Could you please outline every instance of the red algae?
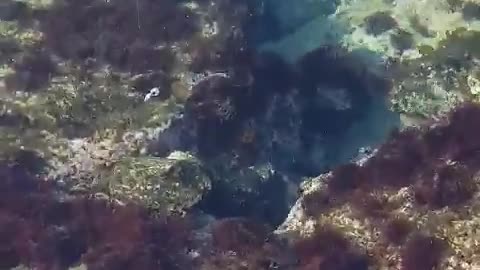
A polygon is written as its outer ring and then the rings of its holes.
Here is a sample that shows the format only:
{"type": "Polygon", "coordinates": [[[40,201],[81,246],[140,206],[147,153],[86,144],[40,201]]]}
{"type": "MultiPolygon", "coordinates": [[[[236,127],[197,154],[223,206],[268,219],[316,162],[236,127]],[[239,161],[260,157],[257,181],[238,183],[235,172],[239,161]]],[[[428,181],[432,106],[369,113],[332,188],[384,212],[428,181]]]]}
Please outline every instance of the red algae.
{"type": "MultiPolygon", "coordinates": [[[[478,191],[476,176],[480,170],[480,144],[478,139],[480,135],[480,104],[463,104],[443,119],[424,127],[394,132],[386,143],[379,147],[375,154],[363,164],[349,164],[338,167],[323,179],[325,185],[316,190],[304,195],[302,202],[305,213],[312,218],[319,218],[325,213],[347,204],[352,211],[348,217],[360,220],[366,220],[368,224],[379,230],[381,238],[369,239],[373,241],[383,240],[375,244],[379,250],[391,245],[399,248],[399,260],[380,258],[376,261],[372,260],[372,265],[396,263],[403,270],[436,269],[445,263],[444,259],[450,249],[449,242],[442,240],[445,235],[438,234],[419,219],[415,214],[422,215],[432,210],[439,210],[438,215],[442,216],[445,210],[452,215],[464,213],[471,200],[478,191]]],[[[322,246],[322,242],[338,242],[338,253],[345,253],[349,248],[345,242],[334,240],[324,240],[326,234],[316,233],[310,238],[303,240],[297,249],[303,269],[329,269],[322,267],[326,260],[325,255],[316,255],[316,252],[330,254],[327,248],[322,246]]]]}
{"type": "Polygon", "coordinates": [[[266,227],[256,222],[240,218],[233,218],[229,219],[221,220],[214,224],[212,232],[213,240],[213,246],[220,250],[229,250],[244,254],[253,250],[261,248],[268,239],[268,231],[266,227]]]}
{"type": "Polygon", "coordinates": [[[117,269],[166,269],[170,270],[183,269],[230,269],[268,269],[284,264],[290,264],[287,246],[282,244],[271,232],[270,228],[256,221],[243,218],[227,218],[214,221],[208,232],[212,241],[199,243],[195,240],[198,236],[189,215],[182,217],[173,215],[163,216],[159,213],[153,217],[145,208],[132,204],[119,205],[104,199],[97,199],[90,196],[74,196],[61,193],[57,187],[28,173],[19,166],[0,165],[0,268],[11,268],[21,265],[43,270],[66,269],[74,265],[83,264],[89,269],[100,270],[117,269]]]}
{"type": "Polygon", "coordinates": [[[396,245],[400,245],[404,243],[409,235],[414,229],[414,225],[409,221],[405,218],[394,217],[389,220],[383,224],[382,233],[384,237],[387,241],[396,245]]]}
{"type": "MultiPolygon", "coordinates": [[[[472,176],[480,169],[479,156],[480,145],[478,141],[480,131],[470,126],[480,126],[480,105],[464,104],[451,113],[449,117],[433,126],[425,129],[410,129],[400,132],[394,132],[388,141],[379,148],[376,154],[363,165],[359,166],[353,164],[341,166],[333,171],[332,176],[326,179],[328,193],[320,191],[311,193],[305,196],[303,204],[307,213],[317,213],[317,210],[332,207],[332,202],[341,203],[356,198],[369,198],[372,192],[376,190],[397,190],[403,187],[413,187],[416,202],[434,209],[450,206],[457,206],[467,203],[477,190],[472,176]]],[[[367,210],[373,207],[368,199],[363,199],[364,203],[356,204],[365,206],[367,210]]],[[[366,211],[367,215],[376,215],[371,211],[366,211]]]]}
{"type": "Polygon", "coordinates": [[[74,263],[83,262],[91,269],[178,269],[187,262],[182,250],[187,246],[189,232],[186,221],[176,217],[150,218],[144,210],[134,205],[119,206],[101,200],[84,197],[63,197],[57,193],[53,187],[13,166],[1,165],[0,169],[2,180],[0,184],[0,253],[0,266],[11,267],[21,264],[40,269],[63,269],[74,263]]]}
{"type": "Polygon", "coordinates": [[[341,232],[332,228],[324,227],[318,227],[313,235],[307,238],[298,240],[294,245],[294,249],[299,259],[299,263],[298,270],[312,270],[316,269],[329,270],[368,270],[369,260],[370,260],[366,253],[363,252],[355,247],[343,236],[341,232]]]}
{"type": "Polygon", "coordinates": [[[445,243],[438,238],[421,234],[416,234],[408,241],[403,249],[402,256],[402,270],[415,270],[436,269],[438,266],[444,254],[446,247],[445,243]]]}

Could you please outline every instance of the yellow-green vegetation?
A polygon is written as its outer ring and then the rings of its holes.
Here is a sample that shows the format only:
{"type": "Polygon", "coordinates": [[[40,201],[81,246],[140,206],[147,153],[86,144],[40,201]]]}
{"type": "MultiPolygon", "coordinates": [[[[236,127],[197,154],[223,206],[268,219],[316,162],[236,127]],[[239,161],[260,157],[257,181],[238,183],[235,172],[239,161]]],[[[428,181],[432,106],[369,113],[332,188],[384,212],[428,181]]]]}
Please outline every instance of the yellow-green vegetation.
{"type": "MultiPolygon", "coordinates": [[[[158,86],[163,96],[144,101],[144,96],[150,83],[157,87],[157,81],[147,80],[147,86],[136,84],[136,75],[144,75],[148,77],[149,71],[141,70],[147,75],[114,66],[97,55],[81,59],[64,57],[51,46],[42,27],[43,14],[50,11],[51,3],[60,4],[62,0],[16,0],[27,5],[21,5],[22,10],[13,15],[10,21],[0,21],[0,159],[13,159],[19,150],[34,151],[47,160],[50,167],[46,173],[56,179],[61,179],[70,187],[79,187],[94,188],[100,176],[109,176],[113,165],[118,163],[116,170],[128,163],[127,159],[117,162],[124,156],[137,156],[145,146],[146,138],[150,138],[152,134],[168,125],[169,121],[181,108],[179,95],[170,96],[169,74],[165,74],[165,83],[158,86]],[[125,134],[134,134],[135,139],[125,139],[125,134]]],[[[139,166],[149,158],[133,158],[132,166],[139,166]]],[[[161,169],[155,166],[157,159],[151,159],[152,167],[146,171],[161,169]]],[[[188,197],[181,200],[188,206],[188,197]]],[[[181,191],[182,195],[187,196],[188,192],[181,191]]],[[[167,205],[159,199],[159,205],[167,205]]],[[[156,205],[153,200],[150,205],[156,205]]]]}
{"type": "Polygon", "coordinates": [[[0,101],[0,159],[6,158],[8,159],[11,155],[19,150],[29,150],[36,151],[41,155],[46,158],[50,156],[50,148],[58,143],[53,140],[53,134],[47,130],[34,128],[34,122],[42,121],[47,122],[51,119],[42,119],[42,116],[36,117],[33,115],[41,110],[40,109],[32,105],[32,98],[21,101],[18,99],[14,101],[8,100],[4,100],[0,101]]]}
{"type": "Polygon", "coordinates": [[[427,45],[422,45],[417,48],[422,56],[417,59],[404,60],[402,64],[403,73],[400,77],[391,97],[392,108],[397,111],[410,116],[429,118],[440,115],[454,108],[461,101],[480,101],[479,75],[477,64],[480,58],[480,50],[478,46],[480,42],[480,32],[462,28],[458,28],[447,33],[446,38],[440,41],[437,49],[427,45]]]}
{"type": "Polygon", "coordinates": [[[101,130],[110,127],[114,127],[120,122],[122,118],[129,117],[128,113],[140,104],[139,99],[132,98],[128,96],[128,90],[121,83],[117,84],[112,84],[108,78],[103,81],[69,81],[56,84],[51,88],[47,92],[41,99],[40,107],[44,109],[44,118],[55,119],[55,126],[64,132],[67,137],[71,131],[75,133],[81,131],[86,135],[91,135],[97,130],[101,130]]]}
{"type": "Polygon", "coordinates": [[[446,38],[440,42],[437,51],[431,56],[436,57],[436,61],[442,61],[447,60],[447,57],[461,59],[467,58],[469,57],[480,58],[480,49],[478,45],[480,41],[480,31],[469,30],[466,28],[462,27],[456,29],[452,31],[447,32],[446,38]]]}
{"type": "Polygon", "coordinates": [[[167,158],[139,157],[135,158],[129,157],[119,161],[115,166],[113,170],[113,174],[108,178],[106,185],[107,193],[114,198],[121,201],[127,201],[131,200],[142,204],[155,211],[180,212],[196,204],[210,188],[211,184],[210,179],[206,173],[201,163],[192,156],[188,154],[180,152],[174,152],[167,158]]]}
{"type": "Polygon", "coordinates": [[[449,111],[461,102],[460,98],[453,93],[448,92],[443,96],[434,96],[430,91],[420,92],[413,92],[403,93],[399,91],[392,96],[392,109],[397,112],[412,116],[426,118],[441,115],[449,111]]]}
{"type": "Polygon", "coordinates": [[[172,98],[162,101],[155,101],[143,102],[143,97],[132,93],[128,86],[128,82],[123,79],[116,80],[108,75],[102,75],[95,78],[80,80],[74,76],[54,77],[48,88],[37,93],[20,96],[9,95],[0,102],[1,107],[0,114],[4,119],[11,119],[17,123],[8,127],[1,127],[5,130],[0,136],[0,140],[12,142],[6,145],[16,146],[27,144],[45,149],[45,143],[38,134],[53,134],[59,138],[89,137],[107,130],[115,130],[120,138],[124,131],[158,127],[163,126],[179,107],[172,98]]]}
{"type": "Polygon", "coordinates": [[[20,27],[18,22],[14,21],[13,22],[1,21],[0,19],[0,40],[15,40],[20,46],[27,47],[32,46],[38,42],[42,40],[42,33],[33,29],[29,28],[24,28],[20,27]]]}
{"type": "Polygon", "coordinates": [[[42,9],[50,7],[55,1],[56,0],[18,0],[25,3],[33,9],[42,9]]]}

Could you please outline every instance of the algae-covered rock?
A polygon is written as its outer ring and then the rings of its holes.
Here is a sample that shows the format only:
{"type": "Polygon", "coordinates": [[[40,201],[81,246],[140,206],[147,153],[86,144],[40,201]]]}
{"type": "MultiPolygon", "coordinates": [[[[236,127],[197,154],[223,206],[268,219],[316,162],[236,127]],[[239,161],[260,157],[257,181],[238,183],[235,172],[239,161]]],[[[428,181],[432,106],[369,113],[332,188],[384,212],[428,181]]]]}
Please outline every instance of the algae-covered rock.
{"type": "Polygon", "coordinates": [[[209,177],[199,161],[192,156],[182,152],[174,152],[166,158],[139,157],[137,158],[126,158],[120,161],[114,168],[113,173],[108,182],[108,190],[111,196],[121,201],[130,200],[141,203],[154,210],[174,212],[179,212],[192,206],[197,203],[210,188],[211,183],[209,177]]]}
{"type": "Polygon", "coordinates": [[[459,107],[445,119],[419,129],[409,129],[392,135],[389,140],[361,162],[342,165],[327,173],[303,183],[300,188],[300,197],[284,223],[275,231],[290,240],[297,241],[297,253],[303,258],[303,264],[315,260],[311,254],[325,257],[324,265],[331,261],[337,261],[335,256],[329,258],[327,250],[315,245],[305,246],[313,239],[316,243],[329,242],[333,247],[331,235],[326,235],[321,232],[328,228],[348,239],[348,244],[343,245],[340,254],[345,254],[349,245],[356,247],[359,253],[368,257],[368,265],[357,269],[476,269],[480,266],[479,219],[480,178],[478,163],[470,162],[478,159],[478,154],[471,154],[471,149],[477,149],[480,115],[480,106],[472,104],[459,107]]]}
{"type": "Polygon", "coordinates": [[[401,62],[399,70],[395,77],[396,82],[391,97],[392,109],[408,117],[435,118],[447,112],[463,101],[478,101],[478,85],[477,81],[478,73],[477,63],[480,56],[480,52],[477,45],[480,40],[480,32],[463,28],[458,28],[446,33],[446,37],[440,41],[437,48],[423,45],[417,47],[421,57],[414,59],[406,59],[401,62]]]}

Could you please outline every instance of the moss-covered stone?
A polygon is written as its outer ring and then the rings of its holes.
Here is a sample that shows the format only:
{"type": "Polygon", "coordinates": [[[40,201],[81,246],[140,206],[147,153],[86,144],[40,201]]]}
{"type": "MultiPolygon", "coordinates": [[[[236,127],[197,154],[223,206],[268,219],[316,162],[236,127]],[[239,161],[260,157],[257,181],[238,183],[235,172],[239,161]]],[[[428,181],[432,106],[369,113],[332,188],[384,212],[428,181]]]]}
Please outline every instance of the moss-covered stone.
{"type": "Polygon", "coordinates": [[[113,171],[113,175],[108,179],[107,185],[107,189],[111,196],[121,201],[130,200],[140,203],[156,211],[181,212],[197,203],[210,188],[211,182],[201,163],[192,156],[182,152],[175,152],[166,158],[153,158],[149,157],[127,158],[120,161],[115,167],[113,171]]]}

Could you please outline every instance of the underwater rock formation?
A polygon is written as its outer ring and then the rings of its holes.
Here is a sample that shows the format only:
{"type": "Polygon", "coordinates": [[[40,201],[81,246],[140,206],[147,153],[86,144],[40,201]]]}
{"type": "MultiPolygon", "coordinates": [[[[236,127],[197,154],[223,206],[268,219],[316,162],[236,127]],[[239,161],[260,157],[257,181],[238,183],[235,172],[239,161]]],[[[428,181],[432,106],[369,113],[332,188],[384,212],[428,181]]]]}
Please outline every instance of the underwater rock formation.
{"type": "Polygon", "coordinates": [[[81,260],[90,269],[117,269],[121,267],[125,269],[156,269],[160,268],[173,269],[182,269],[181,265],[186,255],[182,255],[184,246],[187,242],[188,228],[182,219],[171,217],[164,219],[151,220],[143,209],[132,205],[124,206],[114,205],[104,200],[85,197],[75,197],[59,193],[52,185],[34,177],[25,172],[22,167],[2,164],[1,171],[0,234],[2,238],[0,264],[3,269],[14,267],[21,264],[37,269],[65,269],[81,260]]]}
{"type": "Polygon", "coordinates": [[[339,231],[326,227],[317,228],[313,235],[305,239],[300,239],[295,242],[294,247],[300,261],[298,269],[315,269],[338,270],[345,270],[349,269],[362,270],[368,269],[369,259],[367,254],[362,254],[362,252],[357,250],[339,231]]]}
{"type": "Polygon", "coordinates": [[[88,269],[171,269],[224,269],[230,267],[237,269],[246,265],[252,269],[268,269],[288,266],[292,261],[287,259],[286,247],[277,240],[264,225],[245,219],[229,219],[216,221],[212,224],[195,230],[192,216],[182,217],[176,216],[150,215],[144,207],[128,204],[118,204],[104,199],[87,196],[74,196],[61,192],[51,183],[36,178],[24,170],[23,166],[2,164],[0,168],[0,240],[0,266],[3,270],[22,266],[33,269],[71,269],[76,265],[82,265],[88,269]]]}
{"type": "Polygon", "coordinates": [[[423,130],[408,130],[396,133],[368,159],[339,167],[315,180],[303,184],[303,195],[287,220],[274,235],[269,228],[254,219],[232,218],[201,222],[190,214],[183,218],[173,216],[149,215],[144,207],[131,204],[118,204],[102,198],[64,193],[52,183],[31,175],[35,170],[23,166],[36,159],[19,156],[15,162],[1,165],[0,200],[0,235],[3,240],[0,249],[0,266],[9,269],[20,264],[43,269],[65,269],[79,262],[90,269],[194,269],[241,269],[309,269],[313,268],[332,269],[367,269],[371,267],[393,267],[403,269],[426,269],[468,264],[472,267],[478,265],[475,255],[478,247],[474,242],[476,236],[468,224],[478,224],[476,209],[478,190],[478,131],[471,126],[480,121],[480,109],[479,105],[465,104],[443,120],[423,130]],[[276,236],[286,237],[289,245],[282,243],[276,236]]]}
{"type": "Polygon", "coordinates": [[[479,106],[465,103],[445,119],[442,115],[465,100],[477,100],[480,89],[478,63],[478,5],[471,1],[453,0],[354,1],[140,0],[80,1],[6,0],[0,3],[0,210],[0,268],[69,269],[253,269],[469,269],[478,267],[478,147],[479,106]],[[376,149],[385,131],[397,124],[395,117],[388,118],[386,104],[402,114],[404,126],[426,124],[418,129],[406,129],[393,133],[388,141],[376,149]],[[271,233],[288,213],[301,179],[332,171],[300,185],[300,198],[276,233],[271,233]],[[258,27],[265,22],[276,24],[275,29],[258,27]],[[267,40],[279,46],[264,46],[255,42],[267,40]],[[354,162],[340,165],[359,153],[354,162]]]}
{"type": "MultiPolygon", "coordinates": [[[[248,59],[231,66],[232,73],[216,73],[209,75],[192,88],[192,93],[186,102],[185,116],[181,123],[185,128],[176,127],[178,136],[190,136],[188,145],[193,141],[192,150],[205,157],[213,157],[226,151],[234,151],[242,159],[245,149],[252,149],[251,156],[244,163],[249,164],[253,161],[275,152],[274,148],[285,148],[298,143],[302,150],[291,150],[290,156],[296,151],[308,156],[309,138],[317,135],[325,139],[335,137],[344,132],[356,121],[362,117],[374,96],[383,97],[390,91],[390,82],[388,77],[371,71],[365,62],[341,48],[331,47],[322,47],[305,55],[295,66],[289,65],[276,55],[268,53],[248,54],[248,59]],[[288,136],[298,134],[297,142],[289,142],[281,136],[288,136]]],[[[161,134],[158,143],[166,143],[161,134]]]]}
{"type": "Polygon", "coordinates": [[[473,104],[463,104],[445,118],[421,129],[409,129],[396,133],[367,159],[358,162],[340,166],[328,173],[302,184],[302,195],[284,224],[280,226],[278,233],[295,238],[291,235],[316,235],[314,227],[332,226],[337,231],[345,236],[367,254],[371,265],[381,268],[402,269],[452,269],[459,265],[463,265],[468,269],[477,268],[480,262],[476,256],[465,256],[465,249],[479,250],[479,246],[470,241],[468,245],[459,245],[460,239],[478,237],[462,224],[478,224],[477,216],[479,189],[478,173],[480,169],[478,162],[478,128],[474,128],[480,121],[480,106],[473,104]]]}
{"type": "MultiPolygon", "coordinates": [[[[13,159],[19,148],[36,152],[48,161],[43,174],[76,192],[106,192],[100,184],[119,175],[114,171],[125,165],[128,169],[138,163],[126,161],[148,159],[143,155],[149,141],[178,118],[196,80],[206,73],[214,73],[221,69],[227,69],[240,59],[235,55],[245,47],[243,28],[249,18],[248,5],[241,1],[201,1],[189,3],[168,0],[156,1],[66,1],[9,1],[1,4],[1,10],[8,20],[0,22],[1,57],[0,86],[2,94],[1,107],[0,159],[13,159]],[[158,89],[158,94],[146,98],[153,89],[158,89]],[[22,12],[15,12],[15,5],[22,6],[22,12]]],[[[195,194],[193,199],[181,202],[188,208],[198,200],[195,194]]]]}
{"type": "MultiPolygon", "coordinates": [[[[168,0],[154,2],[150,1],[72,1],[51,1],[40,4],[35,1],[8,1],[2,4],[2,11],[10,11],[13,5],[22,5],[25,12],[14,14],[12,21],[1,21],[0,26],[1,48],[2,54],[1,87],[9,91],[2,100],[6,117],[12,115],[29,120],[20,127],[9,129],[13,134],[20,129],[29,131],[20,134],[46,132],[59,141],[93,136],[106,130],[111,129],[122,132],[155,127],[166,123],[172,115],[177,113],[176,106],[166,106],[172,104],[182,106],[188,91],[179,92],[180,87],[171,87],[187,84],[199,62],[206,63],[205,68],[214,68],[220,51],[229,49],[241,36],[242,25],[247,19],[247,5],[241,2],[221,1],[213,5],[204,1],[190,5],[168,0]],[[146,105],[142,102],[146,94],[153,88],[159,88],[159,94],[146,105]],[[232,34],[231,28],[239,29],[232,34]]],[[[38,144],[52,144],[47,140],[37,139],[38,144]]],[[[197,72],[205,72],[209,70],[202,69],[197,72]]],[[[20,143],[28,144],[20,138],[20,143]]]]}
{"type": "Polygon", "coordinates": [[[147,157],[131,158],[124,158],[117,163],[113,169],[113,173],[106,181],[106,194],[108,194],[113,198],[122,201],[133,201],[153,211],[165,213],[175,212],[180,213],[187,210],[198,202],[211,189],[211,180],[207,173],[200,162],[192,156],[181,152],[174,152],[166,158],[151,158],[147,157]]]}
{"type": "Polygon", "coordinates": [[[207,253],[201,254],[198,259],[197,269],[206,270],[237,269],[258,269],[262,270],[275,269],[294,269],[295,264],[295,260],[288,247],[273,235],[268,227],[261,224],[256,223],[256,221],[242,218],[230,218],[216,221],[210,227],[211,235],[207,238],[201,239],[207,243],[208,248],[204,249],[207,253]]]}
{"type": "Polygon", "coordinates": [[[390,83],[388,77],[374,72],[357,56],[337,47],[322,47],[305,55],[296,65],[290,65],[273,53],[244,52],[242,60],[232,63],[229,73],[211,73],[192,87],[192,92],[185,104],[185,115],[161,133],[150,145],[151,153],[165,156],[170,151],[179,149],[199,155],[213,174],[222,175],[212,179],[212,192],[208,194],[201,209],[217,216],[252,216],[277,225],[287,206],[281,200],[288,201],[288,192],[277,192],[277,200],[264,190],[263,186],[278,185],[278,190],[284,190],[298,180],[298,175],[315,175],[328,169],[328,155],[335,151],[334,147],[327,149],[327,145],[338,143],[354,123],[364,118],[374,99],[382,100],[389,91],[390,83]],[[272,178],[256,176],[255,169],[268,167],[280,177],[286,179],[282,175],[292,175],[292,179],[277,181],[272,178]],[[259,204],[266,207],[254,207],[259,204]]]}

